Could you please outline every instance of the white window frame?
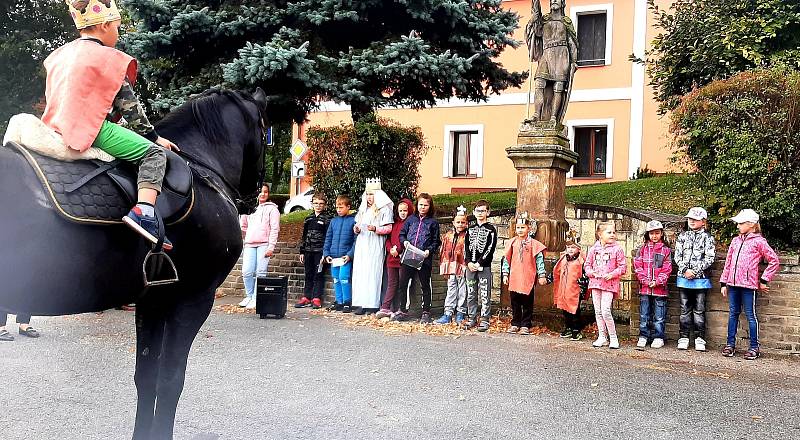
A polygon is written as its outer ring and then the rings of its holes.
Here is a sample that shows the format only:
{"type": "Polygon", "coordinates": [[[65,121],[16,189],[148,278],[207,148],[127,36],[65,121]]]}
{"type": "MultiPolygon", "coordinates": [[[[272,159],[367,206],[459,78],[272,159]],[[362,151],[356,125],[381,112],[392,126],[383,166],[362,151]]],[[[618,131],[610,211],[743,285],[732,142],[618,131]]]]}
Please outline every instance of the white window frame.
{"type": "Polygon", "coordinates": [[[475,171],[474,178],[483,178],[484,137],[484,124],[470,124],[468,125],[445,125],[444,130],[444,138],[443,143],[444,147],[443,168],[443,177],[459,179],[472,177],[472,175],[468,176],[452,176],[454,138],[453,133],[457,132],[470,131],[478,132],[470,141],[471,148],[470,155],[470,160],[471,168],[475,171]]]}
{"type": "MultiPolygon", "coordinates": [[[[605,177],[609,179],[613,177],[614,144],[614,126],[615,120],[612,118],[608,119],[584,119],[568,120],[564,123],[567,127],[571,150],[575,152],[575,128],[588,127],[606,127],[607,131],[606,171],[605,177]]],[[[571,168],[567,175],[568,178],[573,178],[573,169],[571,168]]]]}
{"type": "MultiPolygon", "coordinates": [[[[611,65],[612,55],[613,15],[613,4],[608,3],[606,4],[601,4],[574,6],[570,8],[570,16],[574,25],[577,36],[578,18],[579,15],[586,15],[606,12],[606,30],[605,65],[611,65]]],[[[596,66],[578,66],[578,68],[589,67],[598,67],[596,66]]]]}

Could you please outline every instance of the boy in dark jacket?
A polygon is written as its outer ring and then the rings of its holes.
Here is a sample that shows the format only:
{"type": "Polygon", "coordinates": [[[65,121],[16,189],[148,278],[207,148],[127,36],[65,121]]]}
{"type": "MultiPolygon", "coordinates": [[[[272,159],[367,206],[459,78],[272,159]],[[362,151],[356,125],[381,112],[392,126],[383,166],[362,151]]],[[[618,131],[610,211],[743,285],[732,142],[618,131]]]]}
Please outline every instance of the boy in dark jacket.
{"type": "Polygon", "coordinates": [[[490,212],[489,203],[485,200],[478,200],[473,212],[477,223],[468,229],[465,241],[465,261],[467,265],[466,279],[467,283],[467,301],[469,318],[464,321],[464,327],[468,329],[478,325],[478,331],[484,332],[488,330],[491,313],[490,305],[491,301],[492,283],[491,265],[497,241],[497,229],[487,221],[490,212]],[[477,321],[478,307],[478,297],[480,297],[481,315],[481,321],[479,325],[477,321]]]}
{"type": "Polygon", "coordinates": [[[315,193],[312,199],[313,212],[304,221],[300,250],[300,262],[304,264],[305,276],[304,297],[294,306],[298,308],[310,306],[315,309],[321,308],[324,285],[324,277],[322,257],[327,232],[331,219],[330,215],[324,212],[326,204],[323,194],[315,193]]]}
{"type": "Polygon", "coordinates": [[[326,263],[331,264],[331,274],[333,279],[335,291],[335,303],[332,309],[346,313],[351,312],[352,291],[351,278],[356,235],[353,229],[355,225],[355,217],[350,215],[351,199],[346,196],[337,196],[336,201],[336,208],[337,216],[331,220],[327,230],[323,252],[323,258],[326,263]]]}
{"type": "MultiPolygon", "coordinates": [[[[430,314],[432,294],[431,277],[433,256],[438,250],[441,244],[440,229],[438,221],[434,217],[434,209],[432,197],[426,193],[421,193],[417,199],[417,212],[405,221],[400,233],[400,240],[406,248],[410,244],[424,251],[426,255],[421,267],[417,269],[403,264],[400,270],[400,286],[407,286],[411,278],[416,278],[421,286],[422,294],[422,306],[423,312],[419,323],[428,324],[432,322],[430,314]]],[[[398,321],[403,321],[407,319],[407,311],[404,304],[400,312],[393,318],[398,321]]]]}

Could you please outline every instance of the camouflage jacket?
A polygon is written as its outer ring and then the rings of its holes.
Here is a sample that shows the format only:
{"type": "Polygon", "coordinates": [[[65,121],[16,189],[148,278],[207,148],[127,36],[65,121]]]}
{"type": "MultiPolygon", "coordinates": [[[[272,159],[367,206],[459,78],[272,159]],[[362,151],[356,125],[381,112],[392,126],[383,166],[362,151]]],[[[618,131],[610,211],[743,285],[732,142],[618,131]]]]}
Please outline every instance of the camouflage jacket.
{"type": "Polygon", "coordinates": [[[115,96],[108,119],[112,121],[117,121],[124,119],[126,127],[151,141],[155,142],[158,137],[158,135],[147,117],[141,104],[135,94],[132,87],[127,79],[125,79],[119,91],[115,96]]]}

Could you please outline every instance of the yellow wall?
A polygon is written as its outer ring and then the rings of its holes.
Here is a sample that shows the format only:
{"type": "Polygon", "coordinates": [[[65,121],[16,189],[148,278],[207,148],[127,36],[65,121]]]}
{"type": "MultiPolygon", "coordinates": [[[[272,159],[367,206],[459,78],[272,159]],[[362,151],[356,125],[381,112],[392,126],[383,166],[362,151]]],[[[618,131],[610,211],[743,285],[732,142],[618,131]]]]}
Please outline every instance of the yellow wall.
{"type": "MultiPolygon", "coordinates": [[[[421,164],[421,190],[433,193],[446,193],[455,188],[507,188],[516,186],[516,171],[505,153],[505,148],[515,143],[519,125],[525,116],[525,104],[482,105],[439,107],[418,111],[407,109],[381,109],[379,115],[393,119],[403,124],[420,126],[431,149],[421,164]],[[466,125],[483,124],[483,143],[484,153],[482,178],[443,178],[444,131],[446,125],[466,125]]],[[[593,89],[633,89],[632,63],[628,59],[634,48],[634,2],[644,0],[568,0],[567,15],[572,7],[591,5],[613,4],[613,19],[611,64],[606,66],[582,67],[577,70],[573,93],[593,89]]],[[[629,153],[632,103],[630,98],[587,102],[571,102],[565,120],[590,119],[614,119],[612,180],[627,180],[629,171],[629,153]]],[[[660,171],[670,170],[665,118],[659,118],[652,91],[648,85],[649,79],[645,77],[643,110],[641,166],[660,171]]],[[[506,68],[519,71],[528,69],[527,49],[524,43],[518,48],[506,50],[499,59],[506,68]]],[[[328,126],[350,121],[350,111],[318,112],[309,115],[309,125],[328,126]]],[[[520,26],[514,34],[516,39],[524,41],[524,28],[530,17],[530,2],[526,0],[504,1],[504,6],[520,14],[520,26]]],[[[652,13],[647,10],[647,42],[655,36],[652,13]]],[[[608,180],[606,179],[569,179],[568,184],[582,184],[608,180]]],[[[506,90],[504,94],[527,93],[528,83],[521,88],[506,90]]],[[[544,12],[549,11],[549,1],[542,0],[544,12]]],[[[663,3],[669,0],[658,0],[663,3]]]]}

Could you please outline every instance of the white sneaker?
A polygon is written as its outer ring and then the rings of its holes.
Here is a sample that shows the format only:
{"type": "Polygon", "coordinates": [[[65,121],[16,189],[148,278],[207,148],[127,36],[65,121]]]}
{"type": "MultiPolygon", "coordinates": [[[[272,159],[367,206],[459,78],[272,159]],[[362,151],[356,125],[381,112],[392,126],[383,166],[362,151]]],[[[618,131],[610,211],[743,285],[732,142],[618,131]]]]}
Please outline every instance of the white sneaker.
{"type": "Polygon", "coordinates": [[[658,349],[658,348],[662,348],[664,345],[664,340],[660,338],[655,338],[652,343],[651,346],[651,348],[658,349]]]}
{"type": "Polygon", "coordinates": [[[245,307],[247,309],[255,309],[256,307],[256,298],[254,295],[252,298],[251,297],[245,307]]]}
{"type": "Polygon", "coordinates": [[[238,305],[240,307],[246,307],[249,301],[250,301],[250,297],[246,296],[245,297],[238,305]]]}
{"type": "Polygon", "coordinates": [[[614,349],[619,349],[620,347],[619,341],[617,337],[615,336],[611,336],[610,339],[609,348],[614,349]]]}
{"type": "Polygon", "coordinates": [[[639,337],[637,343],[637,348],[645,348],[647,344],[647,338],[643,337],[639,337]]]}
{"type": "Polygon", "coordinates": [[[601,347],[608,344],[608,341],[604,335],[600,335],[592,344],[593,347],[601,347]]]}
{"type": "MultiPolygon", "coordinates": [[[[695,350],[698,351],[705,352],[706,350],[706,342],[703,338],[697,337],[694,342],[695,346],[695,350]]],[[[688,347],[688,340],[687,342],[687,349],[688,347]]]]}
{"type": "Polygon", "coordinates": [[[678,341],[677,348],[680,350],[687,350],[689,345],[689,339],[687,338],[680,338],[678,341]]]}

